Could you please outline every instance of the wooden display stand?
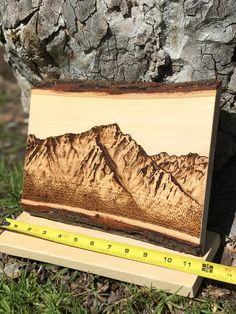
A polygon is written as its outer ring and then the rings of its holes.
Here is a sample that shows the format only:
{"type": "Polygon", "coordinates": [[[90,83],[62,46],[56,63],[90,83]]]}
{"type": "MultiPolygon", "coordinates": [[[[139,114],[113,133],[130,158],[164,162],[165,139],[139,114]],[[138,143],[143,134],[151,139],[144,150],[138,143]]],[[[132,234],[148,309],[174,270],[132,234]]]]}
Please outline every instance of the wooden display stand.
{"type": "MultiPolygon", "coordinates": [[[[80,270],[140,285],[151,286],[184,296],[193,297],[196,295],[202,281],[202,278],[195,275],[185,273],[168,269],[115,257],[84,250],[55,243],[21,234],[8,231],[4,231],[0,236],[0,251],[4,253],[40,261],[80,270]]],[[[24,212],[17,219],[24,222],[52,227],[62,230],[87,234],[87,235],[143,247],[180,254],[180,253],[144,242],[100,231],[65,224],[45,219],[32,216],[24,212]]],[[[219,246],[220,242],[219,236],[211,232],[207,232],[206,243],[206,255],[199,259],[212,261],[219,246]]]]}
{"type": "MultiPolygon", "coordinates": [[[[59,82],[45,82],[32,90],[28,140],[25,162],[22,202],[24,210],[46,218],[39,218],[26,213],[21,214],[18,219],[29,223],[36,224],[124,243],[176,254],[206,252],[204,257],[194,257],[203,260],[212,261],[219,246],[219,236],[206,230],[214,152],[219,108],[220,86],[218,82],[185,83],[177,84],[96,82],[79,81],[59,82]],[[96,230],[56,222],[49,219],[92,226],[139,236],[162,246],[155,245],[135,239],[96,230]],[[163,247],[168,246],[177,250],[172,251],[163,247]]],[[[195,297],[202,280],[199,276],[67,246],[17,233],[5,231],[0,236],[0,252],[80,270],[140,285],[151,286],[184,296],[195,297]]]]}

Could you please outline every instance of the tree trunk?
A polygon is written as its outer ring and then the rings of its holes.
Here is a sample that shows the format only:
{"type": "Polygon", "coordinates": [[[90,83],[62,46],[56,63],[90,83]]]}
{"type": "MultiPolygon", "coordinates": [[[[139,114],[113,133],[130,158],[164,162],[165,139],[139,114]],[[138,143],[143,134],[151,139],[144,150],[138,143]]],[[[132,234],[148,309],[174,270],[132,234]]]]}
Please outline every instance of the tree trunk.
{"type": "Polygon", "coordinates": [[[56,0],[28,0],[12,1],[2,0],[0,6],[0,23],[1,41],[5,46],[9,63],[30,83],[44,79],[74,78],[79,79],[93,79],[158,81],[187,81],[214,78],[222,79],[225,92],[222,98],[222,105],[227,109],[235,109],[236,75],[235,67],[236,57],[236,8],[234,0],[221,1],[217,0],[138,0],[56,0]]]}
{"type": "MultiPolygon", "coordinates": [[[[1,0],[0,5],[0,40],[5,47],[7,60],[13,67],[18,77],[22,78],[25,93],[24,104],[27,105],[29,85],[44,79],[71,79],[135,81],[178,82],[217,78],[223,82],[223,93],[221,101],[222,110],[215,170],[220,169],[213,185],[214,194],[211,207],[217,208],[222,211],[227,209],[233,220],[236,200],[225,196],[219,199],[220,190],[224,190],[226,185],[232,185],[232,171],[236,171],[232,163],[236,160],[236,90],[236,11],[235,0],[87,0],[23,0],[13,1],[1,0]],[[227,177],[229,182],[222,182],[222,174],[227,177]],[[224,166],[227,162],[231,164],[232,169],[224,166]]],[[[236,194],[236,186],[234,182],[230,195],[236,194]]]]}

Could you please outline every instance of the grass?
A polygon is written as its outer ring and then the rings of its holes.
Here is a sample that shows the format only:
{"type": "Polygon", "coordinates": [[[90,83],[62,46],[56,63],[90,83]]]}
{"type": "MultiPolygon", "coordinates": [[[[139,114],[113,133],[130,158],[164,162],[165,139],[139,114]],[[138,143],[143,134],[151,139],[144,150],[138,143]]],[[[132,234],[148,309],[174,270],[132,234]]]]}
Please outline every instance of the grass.
{"type": "Polygon", "coordinates": [[[6,93],[2,92],[0,92],[0,107],[5,105],[5,104],[9,99],[9,98],[6,93]]]}
{"type": "Polygon", "coordinates": [[[236,313],[236,307],[229,302],[210,299],[205,299],[189,300],[174,294],[170,295],[163,291],[159,291],[152,288],[139,287],[127,284],[82,272],[70,270],[65,268],[59,268],[50,265],[26,262],[22,268],[20,277],[14,280],[6,277],[3,278],[0,284],[0,313],[8,314],[13,313],[21,314],[34,313],[56,314],[65,313],[108,313],[133,313],[154,313],[159,314],[170,313],[174,313],[178,314],[183,313],[190,314],[207,313],[236,313]]]}
{"type": "MultiPolygon", "coordinates": [[[[26,144],[26,135],[22,131],[23,126],[16,123],[15,125],[10,123],[1,123],[0,119],[0,217],[4,217],[7,215],[18,215],[21,210],[21,206],[20,202],[22,190],[23,157],[24,151],[26,144]]],[[[12,107],[8,108],[7,101],[10,101],[9,96],[2,92],[0,92],[0,116],[12,111],[12,107]]]]}
{"type": "MultiPolygon", "coordinates": [[[[0,306],[0,313],[50,313],[59,313],[63,312],[72,313],[76,313],[75,310],[81,308],[78,298],[72,296],[72,292],[61,282],[56,282],[56,278],[47,279],[46,281],[42,283],[35,272],[28,272],[26,268],[25,270],[22,270],[21,275],[17,281],[11,280],[4,278],[0,286],[0,293],[1,297],[0,306]]],[[[55,276],[59,278],[59,275],[55,276]]]]}
{"type": "Polygon", "coordinates": [[[25,147],[26,136],[19,131],[16,127],[9,127],[5,125],[0,124],[0,157],[3,159],[7,160],[8,164],[13,163],[19,163],[18,160],[22,160],[22,158],[25,147]]]}
{"type": "Polygon", "coordinates": [[[2,218],[11,215],[18,215],[21,211],[21,205],[22,183],[22,170],[23,168],[22,163],[14,164],[9,165],[2,156],[0,159],[0,207],[1,211],[0,214],[2,218]]]}

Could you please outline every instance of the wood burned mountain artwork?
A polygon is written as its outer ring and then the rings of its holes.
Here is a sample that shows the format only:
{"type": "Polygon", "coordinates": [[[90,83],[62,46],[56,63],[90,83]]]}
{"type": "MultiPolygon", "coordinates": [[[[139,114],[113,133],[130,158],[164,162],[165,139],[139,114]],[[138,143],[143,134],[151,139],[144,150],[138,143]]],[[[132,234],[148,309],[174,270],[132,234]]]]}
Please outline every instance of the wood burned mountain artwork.
{"type": "Polygon", "coordinates": [[[215,83],[209,82],[202,84],[191,83],[179,84],[136,83],[127,85],[99,82],[59,83],[50,82],[34,88],[32,92],[28,137],[24,171],[24,184],[22,200],[23,208],[32,214],[69,223],[82,225],[91,228],[99,228],[109,232],[121,233],[125,236],[130,236],[178,250],[199,255],[203,253],[206,227],[217,120],[216,100],[219,89],[215,83]]]}

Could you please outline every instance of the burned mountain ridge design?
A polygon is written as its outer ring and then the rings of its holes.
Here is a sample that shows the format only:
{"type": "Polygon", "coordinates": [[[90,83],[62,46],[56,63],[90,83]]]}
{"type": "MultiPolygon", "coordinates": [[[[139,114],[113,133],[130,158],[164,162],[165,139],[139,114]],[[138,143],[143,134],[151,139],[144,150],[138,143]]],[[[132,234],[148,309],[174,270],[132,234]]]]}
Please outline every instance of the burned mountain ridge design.
{"type": "Polygon", "coordinates": [[[57,203],[60,211],[60,204],[110,214],[161,226],[199,237],[202,218],[204,191],[205,187],[207,164],[208,159],[197,154],[190,154],[186,156],[169,156],[166,152],[153,156],[148,156],[142,147],[135,142],[129,134],[123,134],[117,124],[94,127],[90,130],[79,134],[67,134],[38,140],[34,135],[29,135],[25,161],[24,186],[23,199],[47,203],[57,203]]]}
{"type": "Polygon", "coordinates": [[[203,206],[204,202],[205,190],[206,180],[206,176],[208,164],[208,158],[197,154],[190,153],[184,156],[179,156],[174,155],[170,156],[164,152],[152,157],[153,161],[161,168],[172,175],[176,180],[180,186],[184,191],[187,194],[201,205],[203,206]]]}

